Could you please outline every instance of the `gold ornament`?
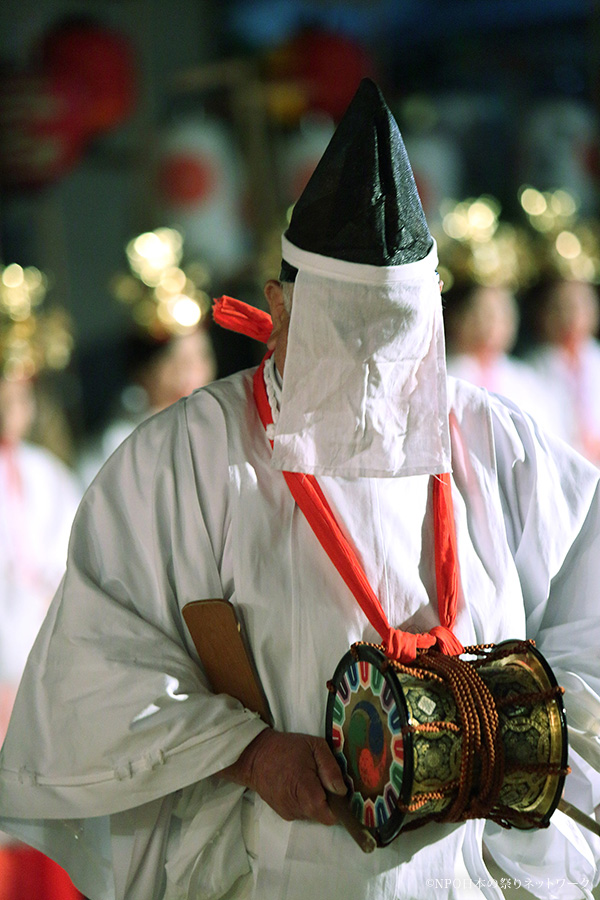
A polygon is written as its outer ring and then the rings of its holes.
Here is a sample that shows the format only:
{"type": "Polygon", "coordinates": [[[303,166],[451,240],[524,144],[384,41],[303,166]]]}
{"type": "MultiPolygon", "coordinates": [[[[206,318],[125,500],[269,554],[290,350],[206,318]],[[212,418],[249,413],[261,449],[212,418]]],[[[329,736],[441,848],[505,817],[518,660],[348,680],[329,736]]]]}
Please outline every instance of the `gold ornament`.
{"type": "Polygon", "coordinates": [[[180,266],[183,255],[183,236],[176,228],[158,228],[154,231],[142,233],[127,243],[126,251],[131,272],[117,274],[112,281],[112,291],[117,300],[127,306],[135,323],[157,339],[186,334],[196,329],[210,309],[210,299],[205,290],[210,280],[207,268],[200,262],[192,262],[184,268],[180,266]]]}
{"type": "Polygon", "coordinates": [[[562,189],[542,192],[529,185],[523,185],[518,193],[520,203],[531,233],[536,256],[539,277],[558,277],[570,280],[587,282],[596,284],[600,283],[600,223],[592,219],[583,219],[579,216],[578,203],[570,193],[562,189]]]}
{"type": "Polygon", "coordinates": [[[441,226],[434,235],[438,246],[439,265],[438,271],[446,293],[453,285],[478,284],[488,286],[505,287],[516,290],[528,284],[535,275],[535,264],[532,243],[524,229],[500,220],[501,205],[497,199],[491,196],[481,196],[457,202],[447,200],[441,208],[441,226]]]}
{"type": "Polygon", "coordinates": [[[8,380],[29,379],[44,369],[61,370],[68,364],[73,350],[73,341],[71,321],[65,310],[57,307],[46,309],[41,308],[48,289],[48,278],[35,267],[22,268],[17,262],[4,267],[0,265],[0,375],[8,380]]]}

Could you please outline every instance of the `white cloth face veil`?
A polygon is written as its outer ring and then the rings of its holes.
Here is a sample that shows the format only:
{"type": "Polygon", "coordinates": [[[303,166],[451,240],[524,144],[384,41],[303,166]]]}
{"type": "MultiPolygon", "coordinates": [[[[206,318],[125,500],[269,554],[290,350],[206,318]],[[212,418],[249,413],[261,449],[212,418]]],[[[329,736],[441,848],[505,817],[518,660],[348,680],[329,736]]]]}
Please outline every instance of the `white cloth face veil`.
{"type": "Polygon", "coordinates": [[[352,263],[301,250],[283,237],[283,258],[297,268],[285,365],[281,408],[275,430],[273,466],[281,470],[349,477],[379,477],[450,472],[450,445],[447,415],[445,353],[441,302],[437,273],[437,250],[435,244],[424,260],[390,267],[352,263]]]}

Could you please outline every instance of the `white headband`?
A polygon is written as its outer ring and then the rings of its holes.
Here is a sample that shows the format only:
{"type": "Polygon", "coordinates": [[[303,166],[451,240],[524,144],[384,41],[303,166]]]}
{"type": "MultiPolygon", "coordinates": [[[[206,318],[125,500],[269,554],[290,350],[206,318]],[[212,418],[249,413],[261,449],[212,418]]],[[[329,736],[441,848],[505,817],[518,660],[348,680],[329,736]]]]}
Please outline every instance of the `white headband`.
{"type": "Polygon", "coordinates": [[[422,278],[426,269],[431,268],[434,272],[438,264],[437,247],[434,240],[431,250],[425,258],[412,263],[394,266],[378,266],[349,262],[304,250],[291,243],[283,234],[282,239],[282,257],[289,264],[304,271],[325,276],[337,280],[368,284],[383,284],[401,281],[410,281],[416,278],[422,278]]]}

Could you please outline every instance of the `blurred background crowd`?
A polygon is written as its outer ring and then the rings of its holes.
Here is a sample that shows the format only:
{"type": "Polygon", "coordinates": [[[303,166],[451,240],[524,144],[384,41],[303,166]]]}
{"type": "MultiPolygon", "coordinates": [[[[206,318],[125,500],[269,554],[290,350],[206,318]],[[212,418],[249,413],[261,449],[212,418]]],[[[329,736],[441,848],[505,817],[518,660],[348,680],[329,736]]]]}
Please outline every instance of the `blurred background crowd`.
{"type": "MultiPolygon", "coordinates": [[[[212,299],[225,293],[263,308],[262,285],[279,270],[280,237],[291,211],[362,76],[377,80],[401,127],[428,221],[439,248],[449,372],[505,395],[531,412],[542,425],[600,465],[599,204],[600,3],[592,0],[91,0],[2,0],[0,18],[0,741],[11,709],[22,666],[63,569],[69,530],[79,498],[106,458],[141,419],[211,380],[258,362],[262,349],[241,336],[216,330],[209,317],[212,299]]],[[[25,849],[6,845],[0,855],[0,898],[76,896],[62,877],[25,849]]]]}

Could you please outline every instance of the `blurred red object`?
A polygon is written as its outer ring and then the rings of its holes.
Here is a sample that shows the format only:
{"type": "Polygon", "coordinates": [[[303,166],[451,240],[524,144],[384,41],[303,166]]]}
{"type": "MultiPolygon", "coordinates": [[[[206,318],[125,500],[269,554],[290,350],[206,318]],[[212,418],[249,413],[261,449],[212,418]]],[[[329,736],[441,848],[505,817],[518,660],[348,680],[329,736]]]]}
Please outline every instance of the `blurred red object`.
{"type": "Polygon", "coordinates": [[[103,27],[87,23],[66,25],[52,30],[42,39],[35,65],[29,71],[9,73],[0,78],[0,181],[7,186],[31,188],[40,187],[62,176],[77,164],[90,140],[124,121],[134,108],[136,95],[135,63],[131,46],[123,36],[103,27]]]}
{"type": "Polygon", "coordinates": [[[85,97],[76,83],[27,73],[7,75],[0,83],[0,180],[6,184],[16,186],[40,186],[59,177],[72,168],[81,157],[87,136],[84,126],[85,116],[85,97]]]}
{"type": "Polygon", "coordinates": [[[0,847],[0,900],[83,900],[83,896],[73,885],[67,873],[52,860],[33,848],[20,844],[0,847]]]}
{"type": "Polygon", "coordinates": [[[280,111],[283,118],[312,111],[325,113],[337,121],[341,118],[363,77],[376,77],[375,67],[365,48],[350,37],[323,30],[313,28],[304,30],[280,47],[270,53],[267,59],[267,74],[277,91],[275,95],[276,114],[280,111]],[[280,93],[284,86],[290,103],[286,103],[280,93]]]}
{"type": "Polygon", "coordinates": [[[301,33],[293,43],[297,62],[297,76],[309,86],[310,108],[327,113],[337,120],[343,115],[363,77],[373,77],[374,73],[372,62],[364,48],[354,41],[341,35],[313,30],[301,33]]]}
{"type": "Polygon", "coordinates": [[[86,112],[84,126],[88,136],[103,132],[123,122],[133,109],[136,95],[136,70],[132,44],[123,34],[97,24],[74,22],[57,28],[45,35],[40,47],[41,66],[50,78],[78,84],[86,97],[86,112]]]}
{"type": "Polygon", "coordinates": [[[193,207],[208,202],[218,189],[220,174],[216,169],[210,156],[194,155],[184,150],[179,153],[175,150],[162,160],[158,175],[158,185],[159,193],[166,203],[184,208],[193,207]]]}

